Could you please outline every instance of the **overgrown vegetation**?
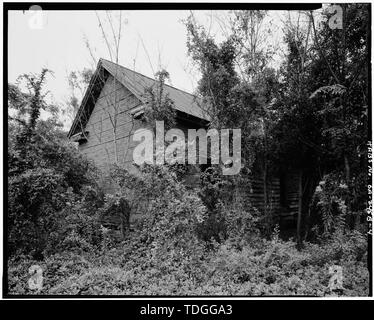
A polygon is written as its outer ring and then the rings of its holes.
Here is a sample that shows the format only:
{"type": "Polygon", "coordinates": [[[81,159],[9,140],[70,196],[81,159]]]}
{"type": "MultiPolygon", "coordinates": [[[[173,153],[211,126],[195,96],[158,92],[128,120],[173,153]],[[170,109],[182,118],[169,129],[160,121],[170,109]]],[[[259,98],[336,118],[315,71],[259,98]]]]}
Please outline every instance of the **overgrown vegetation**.
{"type": "MultiPolygon", "coordinates": [[[[368,5],[344,5],[344,30],[330,30],[327,25],[313,31],[314,17],[308,14],[310,24],[306,30],[287,29],[285,41],[289,50],[280,70],[271,69],[268,64],[272,52],[263,49],[246,51],[246,34],[257,31],[255,25],[261,22],[267,12],[235,12],[234,32],[220,45],[191,17],[187,22],[189,52],[202,74],[198,90],[204,108],[209,107],[212,128],[241,127],[244,165],[240,175],[230,178],[222,176],[220,165],[211,166],[202,173],[199,189],[188,188],[182,181],[187,169],[179,164],[167,166],[143,165],[135,175],[116,163],[110,170],[111,179],[117,187],[115,192],[106,195],[99,182],[97,170],[91,162],[80,155],[74,145],[67,141],[56,116],[56,107],[47,103],[43,89],[48,71],[44,69],[40,75],[25,75],[19,79],[25,81],[27,94],[18,85],[10,84],[8,91],[9,117],[8,178],[8,294],[143,295],[251,295],[367,296],[369,288],[367,229],[364,219],[366,206],[368,75],[367,65],[368,55],[367,43],[369,18],[368,5]],[[299,169],[301,194],[297,230],[294,237],[284,240],[269,208],[269,196],[265,187],[265,210],[261,211],[243,200],[240,187],[248,182],[255,165],[262,168],[265,182],[276,172],[293,168],[299,169]],[[29,267],[39,265],[43,273],[43,286],[39,291],[29,288],[29,267]],[[341,266],[344,274],[343,288],[333,291],[329,285],[331,266],[341,266]],[[46,120],[40,117],[42,109],[50,112],[53,116],[46,120]],[[242,73],[237,72],[237,62],[241,67],[242,73]]],[[[149,123],[165,118],[171,127],[176,119],[171,100],[162,93],[167,72],[160,72],[156,89],[146,91],[150,108],[144,114],[149,123]]]]}
{"type": "Polygon", "coordinates": [[[308,243],[301,252],[297,250],[295,242],[282,242],[276,229],[270,240],[263,239],[256,228],[255,212],[234,212],[225,217],[226,236],[218,241],[214,239],[207,240],[206,224],[210,224],[207,209],[196,192],[186,190],[174,173],[164,167],[143,167],[141,178],[134,179],[132,187],[142,190],[142,200],[148,201],[146,214],[142,215],[125,238],[116,238],[96,223],[94,218],[86,220],[96,203],[96,195],[87,191],[83,201],[70,203],[63,211],[64,227],[50,241],[57,240],[54,244],[52,254],[48,254],[42,261],[34,259],[27,255],[14,255],[9,262],[9,293],[31,294],[36,292],[29,289],[27,283],[29,277],[28,268],[37,263],[44,271],[44,285],[41,294],[64,294],[181,295],[324,295],[337,294],[329,290],[329,266],[336,264],[342,266],[346,274],[344,290],[341,294],[354,296],[367,294],[368,271],[366,267],[367,243],[365,237],[358,231],[344,233],[340,230],[322,239],[319,244],[308,243]]]}

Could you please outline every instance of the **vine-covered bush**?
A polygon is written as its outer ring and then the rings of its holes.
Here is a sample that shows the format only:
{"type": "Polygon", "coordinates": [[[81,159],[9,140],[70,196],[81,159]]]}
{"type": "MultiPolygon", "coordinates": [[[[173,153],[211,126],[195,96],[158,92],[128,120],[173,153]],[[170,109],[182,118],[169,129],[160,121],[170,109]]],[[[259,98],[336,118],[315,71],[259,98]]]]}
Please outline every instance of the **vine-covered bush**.
{"type": "Polygon", "coordinates": [[[99,210],[103,205],[104,201],[102,192],[90,186],[86,186],[81,189],[81,194],[77,195],[72,190],[68,190],[64,195],[65,205],[63,209],[55,214],[56,218],[55,224],[51,226],[45,251],[50,254],[65,252],[74,252],[78,253],[87,252],[93,252],[100,249],[103,241],[103,237],[102,226],[100,222],[99,210]]]}
{"type": "Polygon", "coordinates": [[[92,245],[97,246],[99,241],[99,234],[100,226],[96,211],[100,204],[99,195],[92,187],[82,187],[81,194],[74,194],[72,187],[67,187],[62,175],[51,169],[30,169],[19,175],[10,177],[8,188],[9,195],[8,224],[9,253],[27,253],[37,258],[42,258],[44,253],[52,253],[79,248],[89,250],[92,245]],[[94,192],[97,197],[89,199],[89,192],[94,192]]]}
{"type": "Polygon", "coordinates": [[[337,173],[330,173],[332,174],[325,175],[316,188],[311,206],[312,217],[310,224],[311,234],[308,236],[312,239],[319,236],[329,237],[334,236],[339,232],[343,232],[347,229],[353,229],[360,230],[363,232],[367,232],[366,223],[362,223],[366,215],[365,209],[354,208],[352,200],[356,197],[352,195],[352,192],[358,191],[353,189],[358,182],[352,183],[350,191],[350,189],[342,175],[337,173]]]}
{"type": "Polygon", "coordinates": [[[241,189],[243,183],[247,183],[246,178],[240,176],[233,179],[222,175],[220,166],[210,166],[201,175],[201,186],[199,191],[199,195],[207,208],[208,212],[208,217],[201,227],[199,233],[201,238],[208,242],[213,239],[218,242],[229,240],[236,243],[239,247],[246,243],[252,236],[258,235],[259,229],[259,211],[242,198],[241,189]]]}
{"type": "MultiPolygon", "coordinates": [[[[130,174],[124,169],[116,168],[117,183],[121,186],[121,190],[125,189],[124,194],[135,196],[135,192],[130,192],[129,189],[136,191],[136,201],[144,211],[140,212],[137,224],[137,229],[140,233],[140,238],[149,246],[149,250],[161,258],[163,255],[172,254],[184,254],[194,249],[195,246],[199,246],[196,229],[206,220],[206,208],[201,200],[195,192],[187,189],[177,178],[176,173],[163,166],[158,166],[144,165],[140,170],[140,174],[136,177],[130,174]]],[[[134,199],[129,198],[129,202],[134,199]]]]}
{"type": "Polygon", "coordinates": [[[44,282],[39,294],[146,295],[241,295],[256,296],[287,295],[328,296],[332,295],[363,296],[368,294],[367,244],[365,235],[358,231],[337,230],[335,235],[318,239],[314,244],[306,242],[302,251],[297,250],[295,242],[279,240],[279,229],[275,229],[271,240],[264,239],[256,232],[257,212],[237,206],[228,207],[222,201],[214,208],[224,215],[225,235],[218,242],[213,239],[207,242],[201,236],[201,230],[209,221],[209,210],[195,190],[189,190],[179,181],[175,172],[165,167],[147,165],[140,168],[139,174],[133,175],[120,167],[115,169],[119,189],[117,195],[104,198],[95,188],[87,187],[82,191],[83,197],[79,198],[70,188],[63,197],[68,202],[55,219],[65,222],[50,232],[50,250],[41,262],[27,256],[12,257],[9,262],[9,294],[35,294],[28,286],[29,267],[36,264],[42,269],[44,282]],[[116,202],[124,199],[130,203],[129,195],[137,195],[137,201],[145,203],[137,209],[138,218],[131,231],[118,242],[112,242],[107,229],[100,224],[99,216],[116,202]],[[344,278],[343,289],[337,292],[329,288],[330,266],[341,266],[344,278]]]}
{"type": "Polygon", "coordinates": [[[367,249],[362,234],[346,233],[338,243],[333,240],[319,244],[306,243],[303,251],[297,250],[295,243],[282,241],[275,232],[271,240],[258,239],[240,249],[228,242],[220,245],[216,243],[213,250],[207,251],[190,252],[184,255],[177,252],[159,251],[162,247],[147,246],[137,233],[117,247],[95,255],[84,253],[79,255],[72,253],[55,254],[40,262],[29,260],[25,257],[9,262],[9,287],[12,294],[32,294],[26,285],[29,277],[28,268],[37,262],[43,270],[44,284],[40,294],[145,295],[225,295],[268,296],[277,295],[320,296],[340,295],[349,296],[368,296],[368,285],[369,273],[366,262],[367,257],[361,253],[367,249]],[[343,274],[343,290],[335,292],[329,286],[331,275],[329,269],[335,265],[341,266],[343,274]],[[343,244],[344,254],[340,255],[343,244]],[[157,255],[162,252],[165,256],[157,255]]]}
{"type": "Polygon", "coordinates": [[[29,252],[34,255],[40,255],[46,245],[50,226],[54,224],[56,220],[55,214],[64,207],[64,196],[63,177],[52,169],[30,169],[18,175],[9,178],[8,185],[9,204],[8,215],[8,240],[10,253],[12,254],[16,251],[20,251],[29,252]]]}
{"type": "MultiPolygon", "coordinates": [[[[8,154],[9,175],[8,184],[8,232],[9,254],[22,253],[31,255],[37,259],[42,259],[43,255],[58,252],[75,246],[86,247],[92,242],[91,233],[97,231],[87,231],[91,228],[97,228],[95,214],[98,207],[102,205],[100,190],[95,181],[96,170],[92,163],[82,156],[77,149],[59,136],[57,129],[48,122],[44,123],[40,121],[29,133],[27,143],[23,144],[17,139],[10,139],[8,154]]],[[[19,128],[22,137],[26,136],[20,127],[19,128]]]]}

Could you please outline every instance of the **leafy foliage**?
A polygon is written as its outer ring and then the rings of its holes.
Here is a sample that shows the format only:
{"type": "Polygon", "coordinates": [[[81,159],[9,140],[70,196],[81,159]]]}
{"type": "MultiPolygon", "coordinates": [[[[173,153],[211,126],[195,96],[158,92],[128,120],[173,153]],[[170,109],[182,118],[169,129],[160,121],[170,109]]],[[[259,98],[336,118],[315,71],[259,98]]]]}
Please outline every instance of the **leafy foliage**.
{"type": "MultiPolygon", "coordinates": [[[[95,170],[92,164],[77,152],[76,148],[61,138],[59,129],[55,127],[54,121],[39,119],[41,109],[47,109],[47,105],[41,92],[47,70],[43,70],[40,76],[24,76],[28,81],[29,93],[24,95],[18,87],[10,86],[11,97],[15,91],[20,98],[13,98],[11,104],[15,109],[24,110],[21,116],[25,115],[29,120],[25,122],[20,118],[12,124],[15,138],[11,137],[9,141],[8,156],[9,173],[8,188],[9,203],[8,218],[9,249],[11,254],[18,252],[28,253],[39,259],[43,257],[43,253],[54,247],[53,243],[63,242],[65,237],[64,228],[69,229],[73,226],[68,223],[61,228],[61,223],[69,221],[70,217],[65,220],[66,210],[71,204],[68,199],[75,202],[78,196],[83,196],[85,187],[89,185],[95,186],[95,170]],[[55,230],[60,236],[55,239],[55,230]]],[[[78,207],[75,214],[80,214],[78,207]]],[[[58,251],[57,246],[53,251],[58,251]]]]}
{"type": "Polygon", "coordinates": [[[166,79],[169,79],[169,74],[166,70],[162,70],[155,74],[157,80],[154,86],[145,89],[145,97],[147,102],[147,106],[145,110],[144,119],[153,129],[155,126],[155,121],[164,121],[165,127],[168,129],[174,127],[176,122],[176,112],[174,108],[174,103],[165,92],[164,88],[166,79]]]}
{"type": "MultiPolygon", "coordinates": [[[[55,255],[48,258],[41,266],[45,272],[46,280],[41,294],[59,294],[98,295],[102,294],[119,295],[227,295],[268,296],[277,295],[320,296],[342,295],[347,296],[366,296],[368,292],[368,280],[369,274],[363,253],[367,250],[365,238],[359,233],[350,233],[319,245],[306,243],[304,251],[298,251],[294,242],[283,242],[275,236],[271,241],[260,239],[240,249],[236,249],[229,244],[218,245],[213,251],[205,252],[204,256],[194,260],[191,256],[184,257],[186,264],[178,259],[171,259],[170,253],[155,264],[154,255],[149,256],[149,250],[134,238],[121,248],[113,249],[98,257],[71,254],[55,255]],[[343,267],[344,287],[341,293],[332,292],[329,288],[329,267],[336,264],[343,267]]],[[[10,282],[10,292],[16,294],[33,293],[27,288],[28,267],[36,262],[25,258],[19,261],[11,260],[9,264],[10,282]]],[[[201,252],[196,252],[198,257],[201,252]]]]}

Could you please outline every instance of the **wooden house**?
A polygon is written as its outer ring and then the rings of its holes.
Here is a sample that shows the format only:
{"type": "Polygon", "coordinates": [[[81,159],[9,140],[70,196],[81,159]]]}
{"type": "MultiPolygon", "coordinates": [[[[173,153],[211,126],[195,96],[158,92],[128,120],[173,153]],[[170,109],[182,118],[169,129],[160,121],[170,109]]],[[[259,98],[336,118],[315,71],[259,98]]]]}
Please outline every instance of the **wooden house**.
{"type": "MultiPolygon", "coordinates": [[[[100,59],[96,70],[91,80],[68,135],[71,140],[78,142],[80,151],[92,159],[99,168],[104,169],[111,163],[116,162],[125,166],[132,171],[132,152],[137,144],[131,140],[135,131],[146,126],[142,118],[146,102],[144,95],[145,89],[154,86],[156,81],[139,73],[106,60],[100,59]]],[[[166,94],[173,100],[176,111],[177,128],[198,128],[206,126],[209,122],[208,118],[199,105],[197,98],[193,95],[165,84],[166,94]]]]}
{"type": "MultiPolygon", "coordinates": [[[[146,89],[155,85],[155,80],[129,69],[104,59],[100,59],[96,70],[91,80],[70,130],[67,136],[72,140],[78,142],[78,150],[94,161],[99,168],[105,171],[109,164],[116,162],[126,167],[129,171],[136,170],[133,165],[132,152],[137,144],[132,138],[135,131],[146,126],[142,117],[146,103],[144,93],[146,89]]],[[[267,192],[271,210],[279,219],[279,223],[289,223],[294,224],[297,213],[297,201],[298,197],[297,190],[297,178],[291,174],[284,178],[272,178],[269,183],[267,192]]],[[[206,127],[209,123],[209,118],[200,106],[199,102],[195,96],[191,94],[165,84],[164,90],[173,101],[176,112],[177,127],[182,129],[206,127]]],[[[264,211],[264,184],[261,174],[253,177],[252,185],[241,190],[247,200],[261,211],[264,211]]]]}

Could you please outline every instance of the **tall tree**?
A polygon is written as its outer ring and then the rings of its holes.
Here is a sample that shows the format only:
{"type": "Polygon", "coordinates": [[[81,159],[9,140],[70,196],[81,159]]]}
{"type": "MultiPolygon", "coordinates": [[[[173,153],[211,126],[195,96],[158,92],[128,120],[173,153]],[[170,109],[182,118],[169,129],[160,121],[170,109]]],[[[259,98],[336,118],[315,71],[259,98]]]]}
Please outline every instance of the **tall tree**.
{"type": "MultiPolygon", "coordinates": [[[[322,25],[320,29],[316,28],[313,14],[311,13],[314,32],[314,44],[317,56],[312,65],[312,76],[315,80],[311,97],[320,106],[319,115],[322,125],[321,132],[323,139],[323,145],[328,151],[330,156],[326,158],[326,172],[342,172],[342,179],[347,186],[350,196],[346,198],[351,226],[360,221],[360,214],[365,206],[366,165],[367,161],[368,121],[369,88],[368,83],[369,72],[370,14],[370,6],[363,4],[341,4],[342,22],[342,29],[331,29],[327,23],[322,25]]],[[[331,14],[325,11],[326,21],[331,18],[331,14]]]]}

